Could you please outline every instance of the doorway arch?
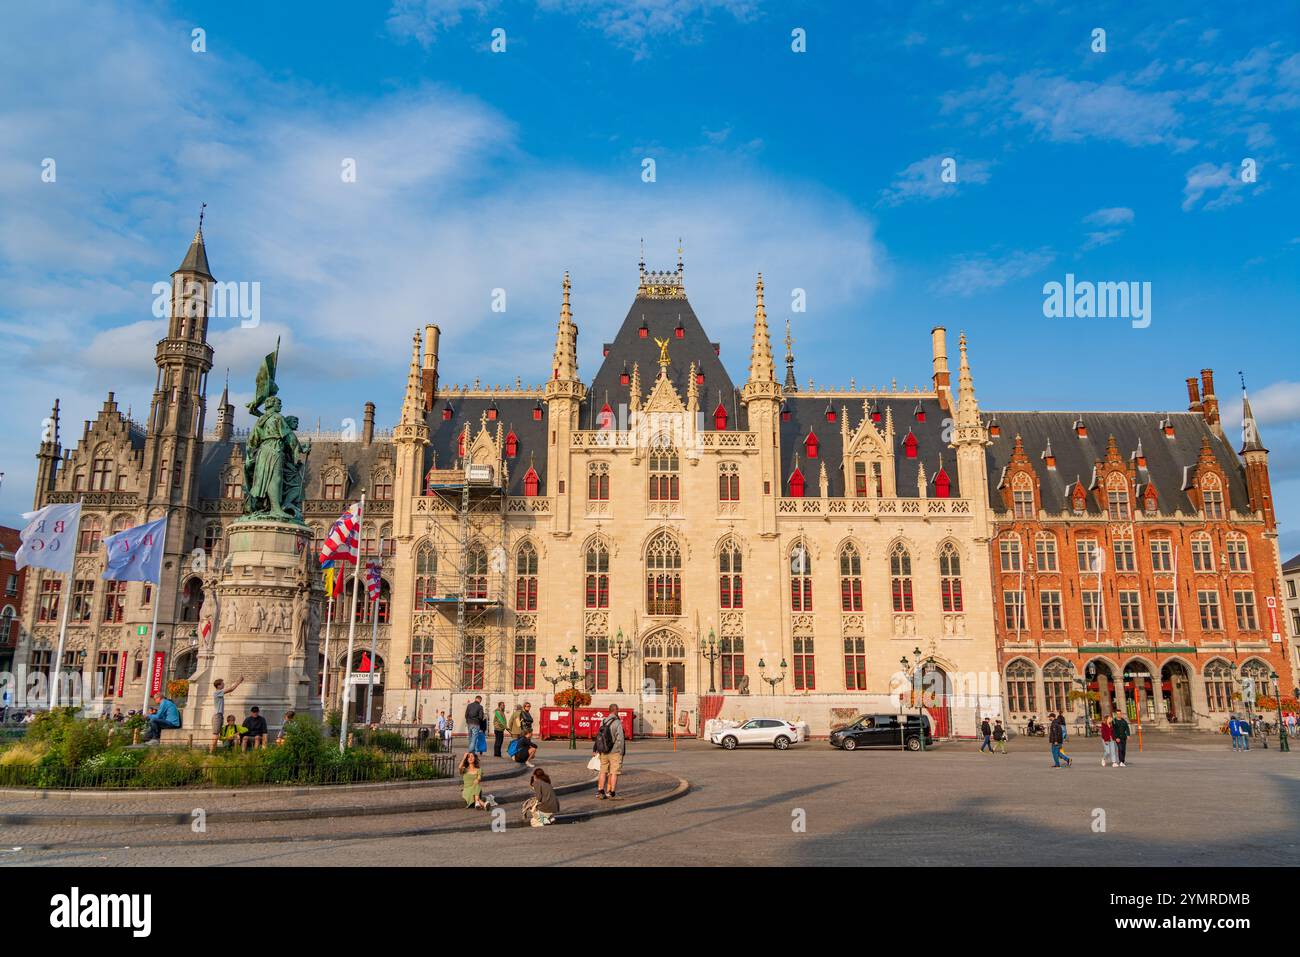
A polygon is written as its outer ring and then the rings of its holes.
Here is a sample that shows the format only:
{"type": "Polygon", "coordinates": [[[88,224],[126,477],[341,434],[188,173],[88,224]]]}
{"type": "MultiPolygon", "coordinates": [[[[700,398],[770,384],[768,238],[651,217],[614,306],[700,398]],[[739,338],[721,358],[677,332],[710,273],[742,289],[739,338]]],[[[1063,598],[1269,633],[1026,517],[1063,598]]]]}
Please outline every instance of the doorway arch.
{"type": "Polygon", "coordinates": [[[1090,720],[1099,721],[1103,716],[1112,715],[1116,711],[1115,676],[1111,664],[1104,659],[1099,658],[1089,661],[1085,668],[1086,686],[1089,696],[1087,703],[1087,712],[1090,720]]]}
{"type": "Polygon", "coordinates": [[[1161,667],[1161,693],[1164,709],[1164,715],[1170,724],[1181,724],[1194,722],[1195,718],[1192,702],[1191,679],[1187,668],[1180,660],[1170,660],[1161,667]]]}
{"type": "Polygon", "coordinates": [[[1126,718],[1131,721],[1140,718],[1141,721],[1154,721],[1158,716],[1156,709],[1157,696],[1152,671],[1147,662],[1141,659],[1132,659],[1123,668],[1123,678],[1126,695],[1126,718]]]}

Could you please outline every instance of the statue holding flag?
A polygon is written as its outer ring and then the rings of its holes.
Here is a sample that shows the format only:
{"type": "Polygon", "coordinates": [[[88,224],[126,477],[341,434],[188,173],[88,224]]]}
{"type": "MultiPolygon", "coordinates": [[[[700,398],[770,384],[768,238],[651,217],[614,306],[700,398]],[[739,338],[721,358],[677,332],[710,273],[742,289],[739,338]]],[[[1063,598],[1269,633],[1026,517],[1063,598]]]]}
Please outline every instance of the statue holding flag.
{"type": "Polygon", "coordinates": [[[297,418],[283,415],[275,377],[278,361],[279,343],[277,339],[276,351],[266,356],[258,370],[254,398],[246,407],[258,418],[250,433],[245,452],[244,514],[246,518],[302,522],[302,500],[307,456],[310,452],[310,443],[300,443],[294,431],[297,425],[297,418]]]}

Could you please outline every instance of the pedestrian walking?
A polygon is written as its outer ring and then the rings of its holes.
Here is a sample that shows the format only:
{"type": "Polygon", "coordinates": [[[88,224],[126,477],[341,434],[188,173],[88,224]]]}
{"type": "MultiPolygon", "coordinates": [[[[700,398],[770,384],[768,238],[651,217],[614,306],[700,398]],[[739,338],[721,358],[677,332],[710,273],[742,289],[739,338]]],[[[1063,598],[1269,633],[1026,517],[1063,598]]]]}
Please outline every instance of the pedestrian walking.
{"type": "Polygon", "coordinates": [[[979,751],[982,753],[987,750],[991,755],[993,752],[993,748],[991,744],[991,727],[988,718],[985,717],[980,726],[980,731],[982,742],[979,751]]]}
{"type": "Polygon", "coordinates": [[[1236,715],[1232,713],[1227,724],[1227,728],[1231,738],[1231,750],[1238,753],[1242,748],[1241,732],[1238,719],[1236,715]]]}
{"type": "Polygon", "coordinates": [[[482,696],[478,695],[470,702],[465,711],[465,719],[467,738],[467,751],[480,752],[478,737],[485,714],[482,703],[482,696]]]}
{"type": "Polygon", "coordinates": [[[1124,715],[1119,715],[1112,721],[1112,728],[1117,754],[1119,767],[1126,767],[1126,755],[1127,741],[1130,735],[1130,727],[1124,715]]]}
{"type": "Polygon", "coordinates": [[[1111,715],[1106,715],[1102,719],[1099,729],[1103,747],[1102,766],[1106,768],[1108,760],[1113,768],[1118,766],[1118,759],[1115,744],[1114,734],[1111,715]]]}
{"type": "Polygon", "coordinates": [[[593,748],[594,753],[598,756],[600,767],[597,792],[599,800],[616,799],[617,780],[626,752],[626,741],[621,719],[616,705],[610,705],[608,713],[601,723],[596,733],[593,748]]]}
{"type": "Polygon", "coordinates": [[[1053,767],[1060,768],[1063,759],[1066,767],[1071,766],[1072,762],[1068,755],[1064,752],[1064,745],[1066,737],[1065,724],[1063,716],[1058,715],[1054,717],[1049,713],[1050,723],[1048,729],[1049,742],[1054,763],[1053,767]]]}
{"type": "Polygon", "coordinates": [[[1238,721],[1242,742],[1242,750],[1248,752],[1250,747],[1252,733],[1252,725],[1250,720],[1243,718],[1238,721]]]}
{"type": "Polygon", "coordinates": [[[499,701],[493,713],[494,741],[494,757],[501,758],[505,733],[508,726],[508,720],[505,713],[505,705],[499,701]]]}
{"type": "Polygon", "coordinates": [[[1001,720],[997,718],[992,733],[992,737],[995,743],[996,753],[1007,754],[1006,743],[1008,736],[1007,730],[1003,726],[1001,720]]]}

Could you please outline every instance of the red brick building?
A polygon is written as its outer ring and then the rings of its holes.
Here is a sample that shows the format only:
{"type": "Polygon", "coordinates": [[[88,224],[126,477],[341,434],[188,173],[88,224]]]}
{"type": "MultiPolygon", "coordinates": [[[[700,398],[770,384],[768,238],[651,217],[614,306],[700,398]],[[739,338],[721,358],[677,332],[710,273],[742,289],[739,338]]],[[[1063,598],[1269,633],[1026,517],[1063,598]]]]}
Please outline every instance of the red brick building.
{"type": "Polygon", "coordinates": [[[20,544],[19,529],[0,526],[0,587],[3,591],[0,595],[0,671],[13,671],[13,662],[18,636],[21,604],[26,571],[17,569],[14,556],[20,544]]]}
{"type": "Polygon", "coordinates": [[[1292,688],[1275,519],[1268,476],[1268,455],[1243,392],[1243,438],[1238,449],[1223,432],[1211,369],[1187,381],[1190,404],[1187,413],[988,413],[990,496],[994,516],[991,550],[999,666],[1013,723],[1064,708],[1069,721],[1083,716],[1085,700],[1069,691],[1093,691],[1085,704],[1094,717],[1118,710],[1147,727],[1218,727],[1232,710],[1244,711],[1242,678],[1250,678],[1261,696],[1292,688]]]}

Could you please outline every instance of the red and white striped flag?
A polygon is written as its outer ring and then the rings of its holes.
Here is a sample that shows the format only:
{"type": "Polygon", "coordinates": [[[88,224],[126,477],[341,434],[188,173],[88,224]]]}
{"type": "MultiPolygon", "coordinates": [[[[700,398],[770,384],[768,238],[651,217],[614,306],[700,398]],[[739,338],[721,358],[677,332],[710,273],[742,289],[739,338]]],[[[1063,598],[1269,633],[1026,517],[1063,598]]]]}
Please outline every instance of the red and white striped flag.
{"type": "Polygon", "coordinates": [[[381,573],[379,563],[369,560],[366,564],[366,571],[365,575],[369,599],[373,602],[379,599],[381,592],[381,573]]]}
{"type": "Polygon", "coordinates": [[[361,523],[361,507],[359,503],[349,508],[332,527],[323,544],[319,558],[320,562],[345,562],[355,564],[358,560],[358,535],[361,523]]]}

